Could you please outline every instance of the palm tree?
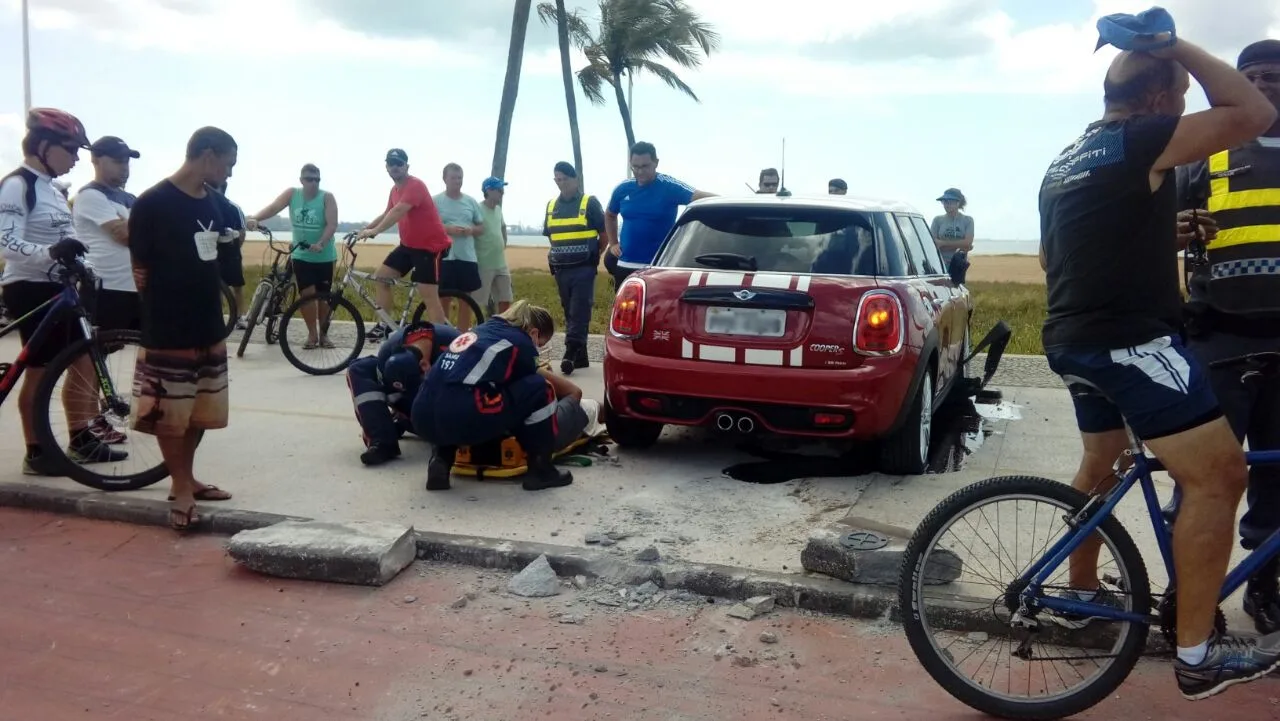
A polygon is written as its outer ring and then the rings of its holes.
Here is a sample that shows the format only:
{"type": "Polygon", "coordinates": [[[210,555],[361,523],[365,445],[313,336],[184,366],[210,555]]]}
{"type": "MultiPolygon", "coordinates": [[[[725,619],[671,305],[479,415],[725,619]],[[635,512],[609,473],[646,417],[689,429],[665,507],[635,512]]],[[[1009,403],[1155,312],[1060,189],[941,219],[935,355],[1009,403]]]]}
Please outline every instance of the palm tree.
{"type": "MultiPolygon", "coordinates": [[[[720,35],[682,0],[599,0],[600,21],[598,30],[594,34],[576,10],[567,16],[565,24],[574,43],[587,57],[588,65],[578,71],[578,80],[586,97],[594,104],[605,104],[604,85],[612,86],[627,137],[628,147],[634,144],[635,138],[628,101],[623,91],[622,76],[632,79],[635,74],[646,72],[656,76],[669,86],[700,102],[695,92],[669,67],[656,60],[666,58],[681,68],[690,69],[700,67],[703,58],[719,47],[720,35]]],[[[552,3],[544,2],[538,5],[539,16],[545,23],[558,18],[558,10],[552,3]]]]}
{"type": "MultiPolygon", "coordinates": [[[[569,23],[564,0],[556,0],[555,5],[556,21],[566,103],[569,119],[572,147],[579,180],[579,187],[584,188],[581,144],[577,113],[576,98],[570,59],[569,23]]],[[[540,18],[545,25],[547,20],[540,4],[539,9],[540,18]]]]}
{"type": "Polygon", "coordinates": [[[523,51],[531,9],[532,0],[516,0],[509,49],[506,74],[500,108],[491,173],[494,177],[504,177],[513,115],[518,92],[521,70],[523,51]]]}

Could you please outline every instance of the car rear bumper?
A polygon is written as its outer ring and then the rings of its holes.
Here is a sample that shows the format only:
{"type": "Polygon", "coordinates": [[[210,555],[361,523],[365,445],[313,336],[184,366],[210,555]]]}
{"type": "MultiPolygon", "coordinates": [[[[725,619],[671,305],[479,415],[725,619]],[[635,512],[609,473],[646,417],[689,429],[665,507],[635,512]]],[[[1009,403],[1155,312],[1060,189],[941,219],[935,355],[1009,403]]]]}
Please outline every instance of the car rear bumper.
{"type": "Polygon", "coordinates": [[[750,416],[756,429],[780,434],[835,438],[877,438],[892,432],[901,417],[899,412],[911,389],[917,354],[910,347],[894,357],[868,358],[860,367],[835,370],[745,365],[649,356],[636,353],[629,342],[611,337],[606,340],[604,375],[607,399],[615,413],[627,417],[676,425],[716,427],[716,417],[725,412],[735,417],[750,416]],[[830,422],[835,415],[843,416],[842,422],[830,422]],[[819,423],[819,414],[826,414],[825,422],[819,423]]]}

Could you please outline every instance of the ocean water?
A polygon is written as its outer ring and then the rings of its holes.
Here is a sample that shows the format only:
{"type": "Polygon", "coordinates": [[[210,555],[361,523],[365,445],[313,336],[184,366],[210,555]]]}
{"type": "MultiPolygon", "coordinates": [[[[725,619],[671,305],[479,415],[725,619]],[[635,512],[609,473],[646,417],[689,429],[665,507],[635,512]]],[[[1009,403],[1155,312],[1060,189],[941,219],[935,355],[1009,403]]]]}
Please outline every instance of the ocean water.
{"type": "MultiPolygon", "coordinates": [[[[976,239],[973,255],[1038,255],[1039,240],[998,240],[976,239]]],[[[508,236],[508,245],[522,247],[548,247],[548,241],[544,236],[512,234],[508,236]]],[[[377,245],[395,245],[399,242],[397,234],[385,233],[366,242],[377,245]]],[[[291,232],[278,232],[273,234],[277,240],[286,241],[291,240],[291,232]]],[[[248,234],[248,240],[264,240],[265,236],[255,232],[248,234]]]]}

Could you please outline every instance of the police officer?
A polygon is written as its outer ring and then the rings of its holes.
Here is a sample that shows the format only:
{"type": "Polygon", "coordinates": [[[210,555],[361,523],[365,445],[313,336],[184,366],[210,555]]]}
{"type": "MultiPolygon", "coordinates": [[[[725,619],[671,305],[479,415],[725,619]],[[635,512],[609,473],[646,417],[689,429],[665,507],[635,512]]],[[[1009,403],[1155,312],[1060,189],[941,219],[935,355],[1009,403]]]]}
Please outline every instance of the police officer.
{"type": "Polygon", "coordinates": [[[434,362],[460,334],[453,327],[422,322],[398,331],[380,346],[377,355],[363,357],[352,363],[346,373],[357,419],[362,429],[366,450],[359,456],[365,465],[380,465],[401,455],[398,440],[405,432],[411,432],[410,411],[423,377],[434,362]]]}
{"type": "Polygon", "coordinates": [[[458,337],[436,361],[412,404],[412,423],[417,434],[435,445],[425,485],[428,491],[450,489],[449,477],[458,446],[474,446],[513,435],[528,458],[528,472],[523,483],[524,490],[535,491],[572,484],[572,475],[555,467],[552,460],[556,434],[555,423],[557,404],[554,386],[538,372],[538,349],[547,344],[555,330],[549,311],[520,299],[508,309],[458,337]]]}
{"type": "Polygon", "coordinates": [[[570,374],[576,369],[588,367],[587,336],[594,305],[595,283],[600,256],[603,250],[604,210],[598,198],[582,193],[576,169],[569,162],[560,161],[554,167],[554,179],[561,193],[547,204],[543,234],[550,240],[549,265],[557,284],[566,321],[564,356],[560,366],[562,374],[570,374]]]}
{"type": "MultiPolygon", "coordinates": [[[[1179,242],[1191,247],[1186,315],[1190,349],[1203,364],[1255,352],[1280,351],[1280,239],[1280,124],[1278,120],[1263,136],[1241,146],[1215,154],[1207,160],[1179,168],[1179,242]]],[[[1212,387],[1235,434],[1254,451],[1280,449],[1280,379],[1266,378],[1247,384],[1242,382],[1242,368],[1209,369],[1212,387]]],[[[1248,489],[1248,510],[1239,523],[1243,548],[1254,549],[1280,524],[1280,467],[1261,465],[1251,468],[1248,489]]],[[[1265,634],[1280,630],[1280,559],[1273,559],[1248,580],[1243,609],[1253,618],[1258,631],[1265,634]]],[[[1280,40],[1271,39],[1251,44],[1240,53],[1236,67],[1280,110],[1280,40]]],[[[1180,496],[1175,490],[1174,511],[1180,496]]]]}

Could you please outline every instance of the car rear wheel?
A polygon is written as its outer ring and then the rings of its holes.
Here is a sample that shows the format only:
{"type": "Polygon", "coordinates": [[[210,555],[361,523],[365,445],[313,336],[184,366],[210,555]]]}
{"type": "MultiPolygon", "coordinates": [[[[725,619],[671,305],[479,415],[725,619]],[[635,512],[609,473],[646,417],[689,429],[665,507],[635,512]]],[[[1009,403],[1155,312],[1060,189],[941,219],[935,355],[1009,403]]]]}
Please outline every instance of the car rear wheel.
{"type": "Polygon", "coordinates": [[[610,438],[622,448],[630,448],[641,449],[650,447],[657,441],[662,432],[664,424],[656,422],[623,417],[616,413],[606,399],[605,409],[606,415],[606,425],[610,438]]]}
{"type": "Polygon", "coordinates": [[[884,441],[881,448],[881,470],[885,473],[895,475],[914,475],[923,473],[926,469],[932,428],[933,402],[933,377],[931,369],[926,369],[910,407],[907,418],[899,429],[884,441]]]}

